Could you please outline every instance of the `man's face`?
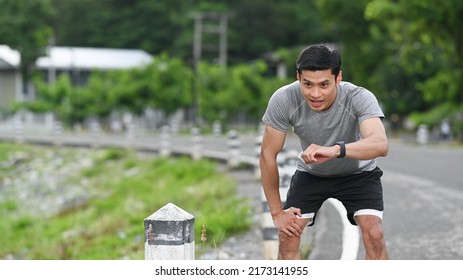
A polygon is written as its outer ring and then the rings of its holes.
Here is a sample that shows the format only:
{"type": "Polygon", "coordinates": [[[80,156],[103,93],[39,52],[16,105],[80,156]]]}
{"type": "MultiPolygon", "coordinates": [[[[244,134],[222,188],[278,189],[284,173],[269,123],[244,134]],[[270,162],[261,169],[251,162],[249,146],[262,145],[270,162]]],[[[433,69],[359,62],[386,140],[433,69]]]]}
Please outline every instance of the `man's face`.
{"type": "Polygon", "coordinates": [[[336,86],[342,79],[342,73],[340,72],[336,80],[330,69],[325,70],[311,71],[307,70],[303,70],[301,74],[297,73],[297,77],[300,82],[300,86],[301,92],[305,100],[312,110],[319,111],[324,111],[329,109],[335,101],[337,92],[336,86]]]}

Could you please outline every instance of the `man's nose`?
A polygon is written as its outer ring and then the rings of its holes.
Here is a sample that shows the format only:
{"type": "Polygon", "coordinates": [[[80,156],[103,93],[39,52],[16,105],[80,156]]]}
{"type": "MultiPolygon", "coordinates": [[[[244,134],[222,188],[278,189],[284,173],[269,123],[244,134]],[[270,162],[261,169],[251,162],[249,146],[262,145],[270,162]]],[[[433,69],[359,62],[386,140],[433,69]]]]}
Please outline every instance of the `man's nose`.
{"type": "Polygon", "coordinates": [[[318,87],[313,87],[310,93],[310,96],[313,98],[317,98],[321,96],[321,93],[318,87]]]}

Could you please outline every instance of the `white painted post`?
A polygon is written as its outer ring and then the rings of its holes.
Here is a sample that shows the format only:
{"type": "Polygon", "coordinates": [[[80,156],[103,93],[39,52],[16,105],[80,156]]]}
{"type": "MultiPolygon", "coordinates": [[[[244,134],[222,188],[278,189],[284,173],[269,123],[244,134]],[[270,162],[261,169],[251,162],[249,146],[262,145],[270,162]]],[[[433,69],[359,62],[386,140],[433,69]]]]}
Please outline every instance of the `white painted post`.
{"type": "Polygon", "coordinates": [[[136,135],[136,124],[132,121],[128,123],[127,122],[125,136],[126,136],[127,144],[127,148],[129,149],[133,148],[133,145],[135,141],[136,135]]]}
{"type": "Polygon", "coordinates": [[[172,203],[169,203],[144,220],[145,232],[145,260],[195,260],[194,226],[194,216],[185,211],[172,203]]]}
{"type": "Polygon", "coordinates": [[[427,126],[424,124],[420,124],[417,133],[417,142],[422,145],[424,145],[428,143],[429,137],[429,132],[427,126]]]}
{"type": "Polygon", "coordinates": [[[18,143],[22,143],[23,141],[23,133],[24,135],[23,129],[24,127],[21,118],[20,114],[16,114],[14,118],[14,124],[13,122],[14,127],[15,137],[15,142],[18,143]]]}
{"type": "Polygon", "coordinates": [[[219,120],[215,120],[213,123],[213,133],[215,137],[219,137],[222,133],[222,126],[220,121],[219,120]]]}
{"type": "Polygon", "coordinates": [[[56,146],[61,146],[63,130],[62,132],[62,123],[58,120],[53,122],[53,134],[55,139],[54,144],[56,146]]]}
{"type": "Polygon", "coordinates": [[[192,159],[195,160],[200,160],[202,157],[202,138],[200,133],[200,129],[198,127],[194,127],[191,129],[192,137],[192,141],[193,145],[192,149],[192,159]]]}
{"type": "Polygon", "coordinates": [[[255,156],[256,156],[258,160],[258,164],[256,165],[254,171],[256,180],[257,179],[261,179],[261,172],[259,162],[261,151],[261,149],[263,137],[262,133],[255,138],[255,156]]]}
{"type": "Polygon", "coordinates": [[[159,153],[161,157],[166,157],[170,156],[171,152],[170,145],[171,138],[169,129],[170,130],[169,126],[166,125],[161,128],[161,133],[160,137],[161,137],[159,153]]]}
{"type": "Polygon", "coordinates": [[[91,133],[92,133],[93,139],[92,144],[92,148],[99,148],[99,146],[101,130],[99,122],[95,119],[92,119],[89,124],[91,133]]]}
{"type": "Polygon", "coordinates": [[[239,159],[240,153],[240,146],[241,144],[238,133],[236,130],[230,130],[228,133],[228,145],[229,151],[228,166],[233,167],[237,167],[240,163],[239,159]]]}

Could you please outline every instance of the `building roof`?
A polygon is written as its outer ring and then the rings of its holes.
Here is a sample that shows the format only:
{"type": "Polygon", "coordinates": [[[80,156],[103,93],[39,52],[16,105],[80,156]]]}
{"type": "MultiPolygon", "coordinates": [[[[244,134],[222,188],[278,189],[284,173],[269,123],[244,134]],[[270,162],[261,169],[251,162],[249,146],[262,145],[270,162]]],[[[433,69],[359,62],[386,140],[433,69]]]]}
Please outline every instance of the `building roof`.
{"type": "MultiPolygon", "coordinates": [[[[149,54],[141,50],[127,49],[94,48],[72,47],[49,47],[47,56],[39,57],[36,62],[36,67],[40,69],[47,69],[51,67],[58,69],[85,69],[89,70],[93,69],[110,70],[124,69],[142,66],[151,63],[153,57],[149,54]]],[[[4,45],[0,45],[0,67],[2,67],[2,62],[6,68],[9,66],[15,68],[19,66],[20,60],[19,52],[15,51],[4,45]]]]}
{"type": "Polygon", "coordinates": [[[5,45],[0,45],[0,69],[11,68],[13,68],[19,66],[20,61],[20,57],[19,52],[16,51],[10,48],[9,46],[5,45]]]}
{"type": "Polygon", "coordinates": [[[52,67],[66,69],[100,69],[107,70],[124,69],[136,67],[148,64],[152,62],[152,56],[142,50],[120,49],[96,48],[66,47],[53,47],[49,49],[48,56],[38,58],[37,63],[36,62],[38,68],[47,68],[52,67]]]}

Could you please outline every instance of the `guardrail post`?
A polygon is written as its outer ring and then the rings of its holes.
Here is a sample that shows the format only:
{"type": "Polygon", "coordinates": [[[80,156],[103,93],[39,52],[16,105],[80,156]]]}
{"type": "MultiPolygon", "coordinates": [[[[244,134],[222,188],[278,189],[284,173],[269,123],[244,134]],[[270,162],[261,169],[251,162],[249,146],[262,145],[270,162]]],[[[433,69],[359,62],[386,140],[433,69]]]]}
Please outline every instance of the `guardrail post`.
{"type": "Polygon", "coordinates": [[[125,135],[127,143],[127,148],[129,149],[133,148],[134,142],[135,144],[136,134],[136,124],[132,121],[126,123],[126,128],[125,135]]]}
{"type": "Polygon", "coordinates": [[[417,132],[417,142],[422,145],[424,145],[428,143],[429,139],[429,132],[427,127],[425,124],[421,124],[418,129],[417,132]]]}
{"type": "Polygon", "coordinates": [[[23,143],[23,133],[24,135],[23,128],[23,123],[19,114],[16,114],[14,118],[14,124],[15,142],[18,143],[23,143]]]}
{"type": "Polygon", "coordinates": [[[228,139],[229,157],[227,162],[230,167],[237,167],[240,163],[239,159],[240,153],[240,146],[241,144],[238,133],[236,130],[230,130],[228,133],[228,139]]]}
{"type": "Polygon", "coordinates": [[[171,139],[170,130],[169,126],[166,125],[161,128],[161,133],[160,138],[161,136],[160,147],[159,152],[161,156],[166,157],[170,156],[171,153],[170,148],[170,143],[171,139]]]}
{"type": "Polygon", "coordinates": [[[200,160],[202,157],[202,138],[200,133],[200,129],[197,127],[192,127],[191,131],[192,135],[192,141],[193,145],[192,149],[192,156],[193,160],[200,160]]]}
{"type": "Polygon", "coordinates": [[[61,147],[62,138],[63,134],[62,123],[59,121],[57,120],[53,122],[53,135],[55,138],[54,145],[59,147],[60,145],[61,147]]]}
{"type": "Polygon", "coordinates": [[[101,128],[99,123],[96,119],[92,119],[89,124],[91,133],[93,137],[92,146],[92,148],[99,148],[99,144],[101,135],[101,128]]]}
{"type": "Polygon", "coordinates": [[[261,134],[262,135],[258,135],[255,139],[255,156],[257,157],[258,161],[254,168],[255,178],[257,179],[261,179],[261,173],[259,160],[260,158],[263,135],[261,134]]]}
{"type": "Polygon", "coordinates": [[[145,260],[195,260],[194,226],[194,216],[175,205],[171,203],[169,203],[144,220],[145,234],[145,260]]]}
{"type": "Polygon", "coordinates": [[[219,137],[222,133],[222,125],[220,121],[219,120],[215,120],[213,123],[212,129],[213,131],[214,136],[219,137]]]}

